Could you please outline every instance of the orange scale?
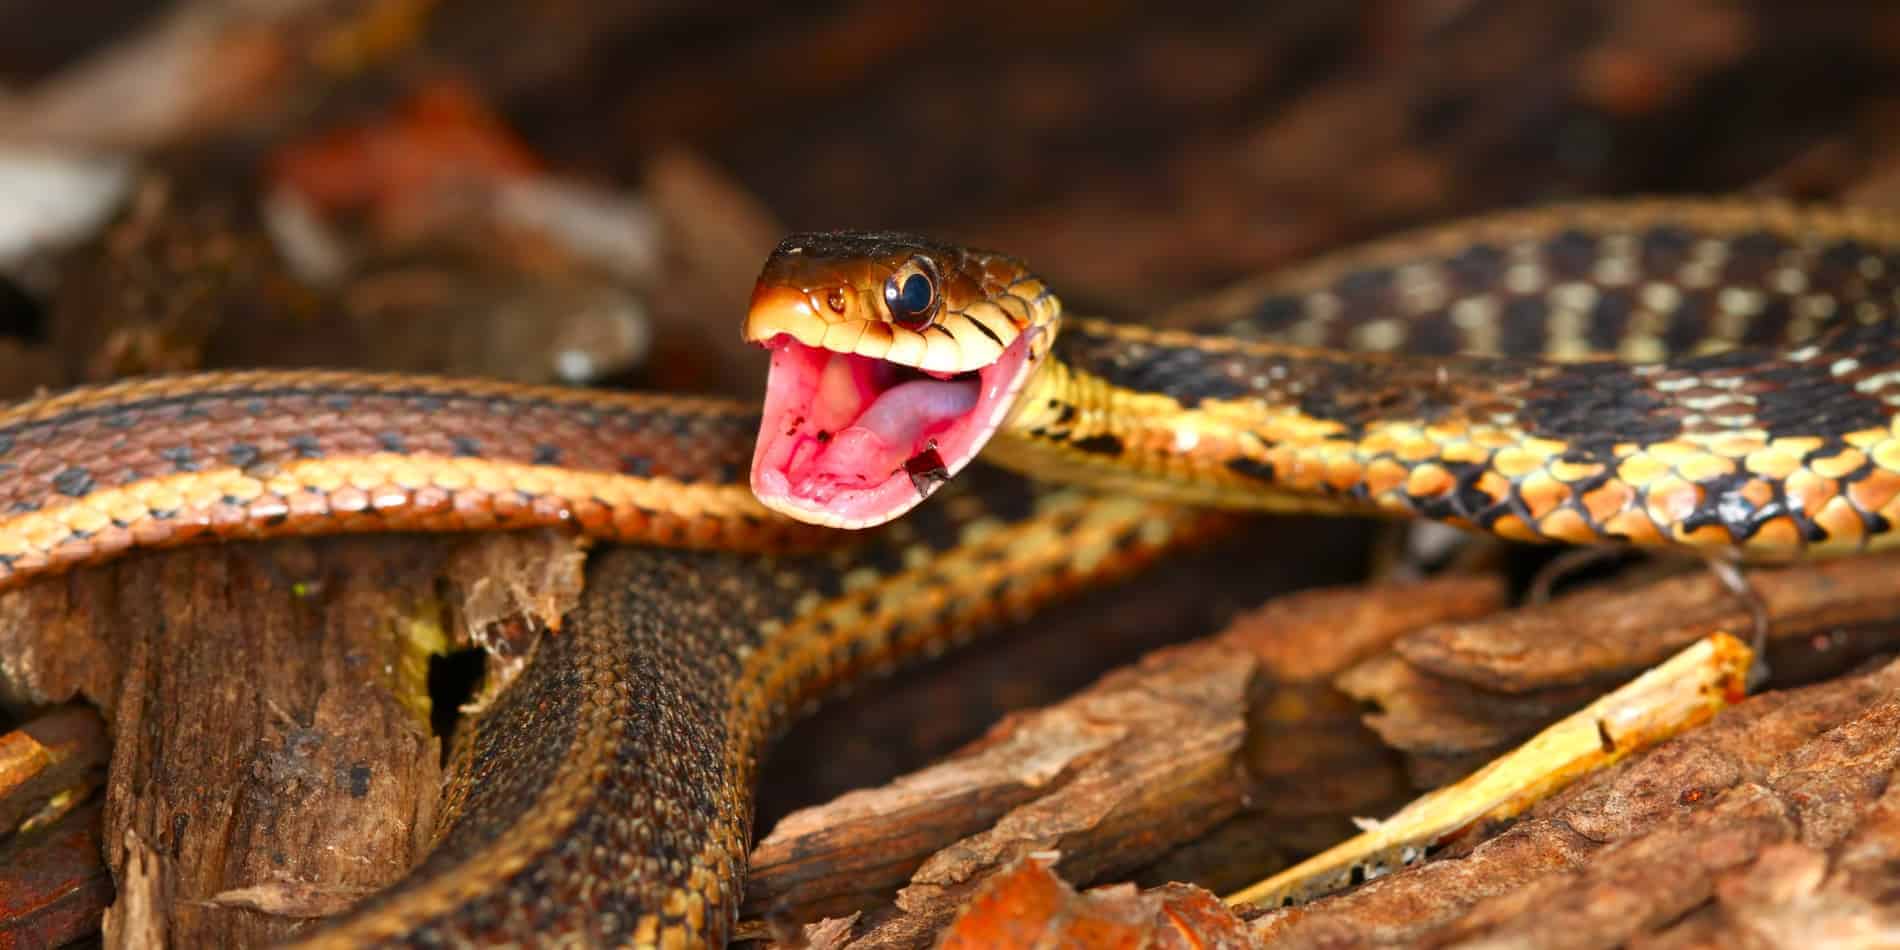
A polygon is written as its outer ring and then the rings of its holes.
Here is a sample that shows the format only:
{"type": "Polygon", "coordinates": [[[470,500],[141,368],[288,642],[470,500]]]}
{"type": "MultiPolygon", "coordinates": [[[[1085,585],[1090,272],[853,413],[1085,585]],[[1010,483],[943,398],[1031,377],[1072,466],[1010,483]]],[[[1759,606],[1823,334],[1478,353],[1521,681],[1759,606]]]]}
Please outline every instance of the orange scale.
{"type": "Polygon", "coordinates": [[[1544,540],[1544,536],[1535,529],[1522,518],[1514,513],[1503,515],[1491,522],[1489,530],[1494,534],[1505,539],[1528,542],[1536,542],[1544,540]]]}
{"type": "Polygon", "coordinates": [[[458,523],[462,526],[471,530],[478,530],[492,527],[498,523],[498,519],[492,507],[492,496],[484,492],[473,490],[454,491],[451,496],[451,506],[458,523]]]}
{"type": "Polygon", "coordinates": [[[1569,543],[1590,543],[1598,540],[1597,533],[1588,519],[1579,511],[1567,507],[1554,510],[1537,522],[1537,529],[1544,539],[1569,543]]]}
{"type": "Polygon", "coordinates": [[[370,502],[369,494],[362,488],[350,485],[346,485],[328,493],[328,507],[330,511],[342,514],[361,512],[369,508],[370,502]]]}
{"type": "Polygon", "coordinates": [[[435,485],[429,485],[411,491],[410,502],[413,509],[419,512],[431,514],[448,513],[453,511],[452,496],[449,490],[435,485]]]}
{"type": "Polygon", "coordinates": [[[256,524],[248,519],[245,505],[220,502],[207,507],[205,511],[210,523],[216,532],[222,536],[254,536],[258,533],[256,524]]]}
{"type": "Polygon", "coordinates": [[[111,519],[106,513],[87,503],[82,502],[59,510],[54,516],[71,531],[84,533],[101,530],[111,523],[111,519]]]}
{"type": "Polygon", "coordinates": [[[370,509],[380,512],[406,511],[410,504],[410,491],[402,486],[391,484],[384,484],[370,491],[370,509]]]}
{"type": "Polygon", "coordinates": [[[612,509],[596,499],[589,498],[577,502],[573,507],[572,518],[583,530],[591,535],[597,535],[607,530],[613,522],[612,509]]]}
{"type": "Polygon", "coordinates": [[[1512,496],[1513,484],[1511,480],[1493,470],[1486,470],[1472,483],[1473,487],[1487,495],[1492,504],[1505,502],[1512,496]]]}
{"type": "Polygon", "coordinates": [[[489,508],[495,518],[504,521],[519,519],[529,511],[529,502],[517,492],[505,489],[489,492],[489,508]]]}
{"type": "Polygon", "coordinates": [[[1328,485],[1338,491],[1345,491],[1360,483],[1364,475],[1364,467],[1354,459],[1341,457],[1333,459],[1327,464],[1325,479],[1328,485]]]}
{"type": "Polygon", "coordinates": [[[1671,463],[1648,454],[1637,454],[1623,460],[1618,466],[1616,477],[1632,486],[1645,487],[1661,481],[1668,477],[1672,467],[1671,463]]]}
{"type": "Polygon", "coordinates": [[[1801,532],[1793,518],[1784,516],[1767,521],[1759,525],[1755,533],[1745,544],[1752,549],[1777,550],[1800,549],[1803,545],[1801,532]]]}
{"type": "Polygon", "coordinates": [[[1405,482],[1408,475],[1407,468],[1390,458],[1378,458],[1366,465],[1364,479],[1369,494],[1375,498],[1385,495],[1405,482]]]}
{"type": "Polygon", "coordinates": [[[1842,478],[1860,469],[1867,461],[1866,454],[1856,449],[1848,448],[1833,456],[1814,459],[1806,463],[1808,469],[1825,478],[1842,478]]]}
{"type": "Polygon", "coordinates": [[[1437,442],[1424,438],[1414,438],[1399,445],[1394,454],[1402,461],[1415,463],[1428,461],[1440,457],[1440,447],[1437,442]]]}
{"type": "Polygon", "coordinates": [[[1491,426],[1475,427],[1470,433],[1469,438],[1475,444],[1493,452],[1509,449],[1525,450],[1525,442],[1516,430],[1499,428],[1491,426]]]}
{"type": "Polygon", "coordinates": [[[267,523],[273,520],[287,518],[290,514],[290,505],[284,497],[273,494],[266,494],[250,501],[246,507],[249,518],[261,524],[267,523]]]}
{"type": "Polygon", "coordinates": [[[316,519],[328,514],[331,509],[329,497],[324,493],[312,491],[302,491],[285,497],[288,512],[292,518],[306,519],[316,519]]]}
{"type": "Polygon", "coordinates": [[[1866,526],[1861,514],[1847,498],[1837,495],[1829,499],[1816,510],[1810,510],[1809,517],[1827,536],[1826,544],[1830,546],[1836,545],[1857,544],[1866,537],[1866,526]]]}
{"type": "MultiPolygon", "coordinates": [[[[1700,486],[1677,478],[1668,478],[1649,486],[1644,495],[1644,503],[1652,519],[1660,524],[1673,525],[1692,515],[1703,501],[1704,491],[1700,486]]],[[[1680,532],[1671,532],[1680,537],[1680,532]]]]}
{"type": "Polygon", "coordinates": [[[1593,479],[1606,469],[1602,463],[1592,462],[1582,463],[1568,462],[1560,459],[1551,461],[1547,468],[1552,477],[1559,481],[1568,483],[1593,479]]]}
{"type": "Polygon", "coordinates": [[[52,519],[42,517],[18,526],[17,532],[30,549],[45,550],[52,548],[72,535],[71,530],[64,525],[52,519]]]}
{"type": "Polygon", "coordinates": [[[1847,485],[1846,494],[1861,511],[1872,512],[1883,510],[1900,492],[1900,473],[1875,468],[1864,477],[1847,485]]]}
{"type": "Polygon", "coordinates": [[[1393,434],[1385,430],[1374,430],[1367,433],[1358,443],[1359,449],[1364,453],[1370,455],[1388,454],[1396,451],[1399,441],[1393,434]]]}
{"type": "Polygon", "coordinates": [[[1315,458],[1309,453],[1298,453],[1293,456],[1292,464],[1286,468],[1277,468],[1276,471],[1283,472],[1288,484],[1297,489],[1311,491],[1318,489],[1326,475],[1323,461],[1315,458]]]}
{"type": "Polygon", "coordinates": [[[1758,476],[1774,479],[1782,479],[1801,469],[1800,457],[1778,445],[1773,445],[1748,455],[1743,461],[1746,470],[1758,476]]]}
{"type": "Polygon", "coordinates": [[[1755,435],[1737,434],[1716,439],[1708,445],[1708,451],[1730,459],[1741,459],[1761,450],[1766,446],[1763,437],[1755,435]]]}
{"type": "Polygon", "coordinates": [[[150,518],[131,522],[130,527],[135,543],[144,546],[157,546],[162,544],[173,535],[173,530],[167,521],[150,518]]]}
{"type": "Polygon", "coordinates": [[[1581,501],[1591,520],[1603,525],[1616,515],[1633,508],[1639,495],[1631,486],[1620,481],[1610,481],[1582,495],[1581,501]]]}
{"type": "Polygon", "coordinates": [[[1746,482],[1737,492],[1740,496],[1758,509],[1767,506],[1775,500],[1775,493],[1773,485],[1768,482],[1756,479],[1746,482]]]}
{"type": "Polygon", "coordinates": [[[1440,457],[1443,461],[1453,463],[1486,463],[1490,456],[1491,450],[1466,440],[1449,441],[1442,446],[1440,457]]]}
{"type": "Polygon", "coordinates": [[[1644,454],[1662,465],[1671,467],[1699,456],[1706,454],[1707,450],[1695,443],[1684,441],[1660,441],[1644,446],[1644,454]]]}
{"type": "Polygon", "coordinates": [[[1547,457],[1515,447],[1505,447],[1499,449],[1492,457],[1491,464],[1497,472],[1514,479],[1522,478],[1544,470],[1547,457]]]}
{"type": "Polygon", "coordinates": [[[538,522],[570,522],[574,516],[573,506],[563,497],[556,495],[535,495],[527,509],[538,522]]]}
{"type": "Polygon", "coordinates": [[[1455,488],[1455,479],[1448,471],[1438,465],[1426,464],[1414,468],[1407,477],[1405,488],[1406,492],[1415,497],[1436,497],[1447,493],[1455,488]]]}
{"type": "Polygon", "coordinates": [[[1896,440],[1890,430],[1878,429],[1851,433],[1843,437],[1843,441],[1853,447],[1870,453],[1876,465],[1889,470],[1900,470],[1900,440],[1896,440]]]}
{"type": "MultiPolygon", "coordinates": [[[[1782,482],[1784,492],[1793,506],[1811,516],[1823,506],[1837,497],[1839,493],[1837,482],[1806,469],[1795,472],[1782,482]]],[[[1754,502],[1759,506],[1768,502],[1754,502]]]]}
{"type": "Polygon", "coordinates": [[[1556,480],[1544,471],[1535,471],[1520,479],[1516,486],[1516,494],[1533,520],[1541,520],[1554,509],[1570,500],[1574,493],[1570,486],[1556,480]]]}
{"type": "Polygon", "coordinates": [[[1716,455],[1702,455],[1688,458],[1678,463],[1675,467],[1676,474],[1690,481],[1705,482],[1728,476],[1736,472],[1736,464],[1734,460],[1716,455]]]}
{"type": "Polygon", "coordinates": [[[130,527],[114,525],[94,534],[91,540],[96,550],[102,554],[114,554],[126,551],[134,547],[138,540],[130,527]]]}

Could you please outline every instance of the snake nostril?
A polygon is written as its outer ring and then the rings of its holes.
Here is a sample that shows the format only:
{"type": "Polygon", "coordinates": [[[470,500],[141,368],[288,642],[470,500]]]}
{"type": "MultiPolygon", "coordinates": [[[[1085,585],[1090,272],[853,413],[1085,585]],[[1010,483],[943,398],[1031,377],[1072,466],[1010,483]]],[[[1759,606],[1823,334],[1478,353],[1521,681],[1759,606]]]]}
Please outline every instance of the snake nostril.
{"type": "Polygon", "coordinates": [[[845,295],[841,288],[830,288],[825,297],[826,306],[834,313],[841,316],[845,313],[846,305],[845,295]]]}

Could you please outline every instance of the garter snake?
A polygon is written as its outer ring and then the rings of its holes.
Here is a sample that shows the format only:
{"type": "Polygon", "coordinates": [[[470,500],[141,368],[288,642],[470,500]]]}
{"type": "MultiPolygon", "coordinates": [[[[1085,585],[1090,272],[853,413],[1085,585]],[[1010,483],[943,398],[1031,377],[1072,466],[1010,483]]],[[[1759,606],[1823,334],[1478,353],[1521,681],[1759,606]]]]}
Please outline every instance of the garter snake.
{"type": "Polygon", "coordinates": [[[765,504],[801,520],[842,527],[874,525],[907,510],[978,454],[1042,478],[1218,506],[1423,516],[1521,541],[1689,547],[1764,559],[1864,551],[1900,540],[1900,343],[1893,314],[1900,301],[1900,217],[1877,212],[1736,201],[1648,201],[1560,206],[1501,214],[1388,239],[1242,286],[1186,309],[1164,328],[1065,317],[1044,283],[1013,258],[897,234],[794,235],[767,261],[744,332],[774,358],[752,481],[765,504]]]}
{"type": "Polygon", "coordinates": [[[764,741],[807,699],[1054,595],[1134,568],[1217,527],[1220,518],[1136,496],[1227,506],[1411,514],[1532,540],[1726,547],[1762,556],[1856,551],[1889,543],[1900,486],[1900,449],[1890,424],[1900,385],[1893,330],[1900,224],[1880,215],[1759,203],[1637,202],[1503,214],[1373,244],[1212,297],[1156,329],[1061,318],[1057,298],[1016,260],[891,234],[798,235],[766,263],[745,332],[774,351],[765,410],[709,401],[347,373],[249,372],[136,381],[33,400],[0,413],[0,580],[9,585],[142,546],[299,533],[565,526],[602,538],[700,550],[616,549],[596,558],[583,601],[477,726],[433,852],[408,878],[309,935],[315,945],[578,941],[690,946],[724,939],[743,878],[754,763],[764,741]],[[1040,477],[1135,491],[1118,497],[960,486],[855,547],[794,555],[836,539],[766,509],[841,528],[886,522],[950,480],[994,436],[989,454],[1040,477]]]}

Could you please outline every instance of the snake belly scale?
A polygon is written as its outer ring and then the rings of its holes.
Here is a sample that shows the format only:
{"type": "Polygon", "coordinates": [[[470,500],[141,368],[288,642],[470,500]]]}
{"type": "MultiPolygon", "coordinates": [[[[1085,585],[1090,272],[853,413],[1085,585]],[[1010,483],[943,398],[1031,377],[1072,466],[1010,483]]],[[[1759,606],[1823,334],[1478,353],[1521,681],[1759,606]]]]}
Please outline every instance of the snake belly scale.
{"type": "Polygon", "coordinates": [[[1062,593],[1132,569],[1217,528],[1225,519],[1163,502],[1424,516],[1525,540],[1726,548],[1764,557],[1854,552],[1892,543],[1900,510],[1900,350],[1894,337],[1900,227],[1891,216],[1753,202],[1630,202],[1497,215],[1374,244],[1208,298],[1153,328],[1066,317],[1042,283],[1006,257],[888,238],[787,242],[797,266],[768,267],[745,332],[769,346],[791,392],[759,410],[721,402],[362,374],[258,371],[135,381],[30,400],[0,414],[0,584],[9,586],[139,547],[298,533],[566,526],[603,539],[697,550],[619,549],[596,557],[582,603],[474,728],[435,850],[407,879],[307,936],[317,946],[523,942],[699,946],[728,935],[743,878],[753,770],[762,745],[806,701],[1062,593]],[[858,498],[845,524],[871,524],[932,493],[994,435],[986,455],[1047,478],[1124,492],[1097,497],[1002,484],[952,487],[905,519],[851,544],[767,508],[823,519],[827,496],[858,498]],[[753,432],[777,433],[776,455],[753,451],[752,489],[766,476],[775,495],[762,505],[745,483],[753,432]]]}

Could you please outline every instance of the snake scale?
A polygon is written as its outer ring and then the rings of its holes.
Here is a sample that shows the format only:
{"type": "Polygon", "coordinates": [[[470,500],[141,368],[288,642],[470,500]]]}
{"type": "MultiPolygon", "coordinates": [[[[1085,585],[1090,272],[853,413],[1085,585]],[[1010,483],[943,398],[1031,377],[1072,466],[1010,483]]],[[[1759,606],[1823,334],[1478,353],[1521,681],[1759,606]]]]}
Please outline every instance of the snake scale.
{"type": "Polygon", "coordinates": [[[1692,547],[1762,558],[1863,552],[1900,538],[1900,357],[1893,316],[1900,292],[1900,217],[1757,201],[1631,201],[1506,212],[1382,240],[1240,285],[1140,326],[1063,316],[1057,297],[1015,259],[893,234],[795,235],[765,265],[744,332],[774,356],[765,405],[364,374],[262,371],[137,380],[30,400],[0,413],[0,579],[7,586],[142,547],[288,534],[561,526],[631,545],[595,556],[583,601],[475,727],[433,852],[402,882],[302,936],[314,946],[536,943],[719,945],[730,934],[743,882],[754,766],[766,741],[812,699],[1060,595],[1130,571],[1226,523],[1203,506],[1423,516],[1520,540],[1692,547]],[[978,453],[1046,481],[1073,481],[1100,494],[1031,487],[991,474],[955,477],[978,453]],[[877,530],[849,537],[805,523],[877,530]]]}

